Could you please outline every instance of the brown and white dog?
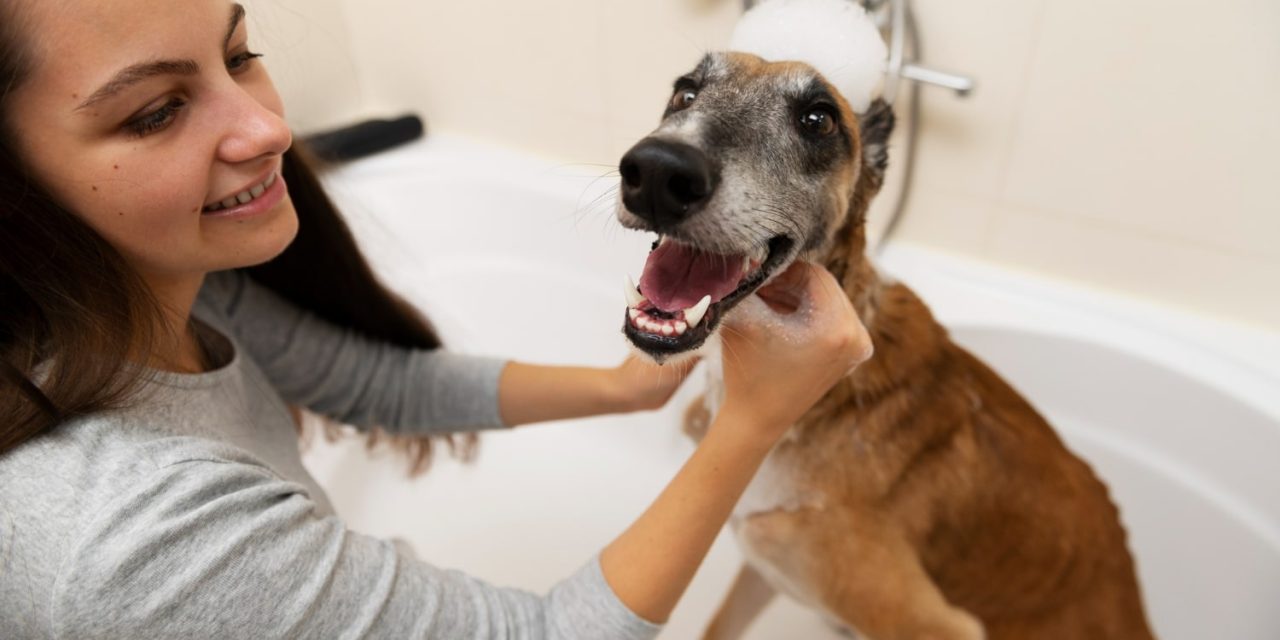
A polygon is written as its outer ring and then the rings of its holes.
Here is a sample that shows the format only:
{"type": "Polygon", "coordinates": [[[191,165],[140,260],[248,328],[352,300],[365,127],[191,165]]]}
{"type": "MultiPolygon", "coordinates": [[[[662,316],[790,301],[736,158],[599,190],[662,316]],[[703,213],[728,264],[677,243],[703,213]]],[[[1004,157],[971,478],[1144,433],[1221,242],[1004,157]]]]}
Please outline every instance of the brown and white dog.
{"type": "MultiPolygon", "coordinates": [[[[824,265],[842,284],[875,342],[875,355],[824,397],[774,448],[730,520],[747,561],[705,637],[736,638],[778,590],[817,610],[839,626],[878,640],[913,638],[1019,640],[1151,638],[1124,530],[1106,488],[1027,402],[979,360],[952,342],[927,308],[906,286],[882,280],[865,256],[864,213],[883,180],[893,114],[882,100],[860,115],[813,68],[801,63],[768,63],[745,53],[714,53],[678,81],[660,127],[628,152],[622,162],[621,224],[659,234],[627,313],[624,332],[635,346],[660,361],[714,345],[713,335],[733,306],[798,258],[824,265]]],[[[686,432],[698,439],[715,411],[715,385],[686,413],[686,432]]]]}

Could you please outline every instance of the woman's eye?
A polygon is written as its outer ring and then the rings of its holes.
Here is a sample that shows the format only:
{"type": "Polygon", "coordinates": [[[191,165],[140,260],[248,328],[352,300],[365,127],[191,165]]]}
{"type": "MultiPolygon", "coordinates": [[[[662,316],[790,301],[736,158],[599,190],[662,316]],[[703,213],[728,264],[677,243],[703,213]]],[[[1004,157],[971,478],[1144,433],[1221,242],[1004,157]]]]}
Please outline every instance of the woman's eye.
{"type": "Polygon", "coordinates": [[[835,118],[827,107],[817,107],[808,110],[801,115],[800,122],[801,126],[808,132],[818,136],[827,136],[835,133],[837,126],[835,118]]]}
{"type": "Polygon", "coordinates": [[[690,89],[680,89],[674,95],[670,104],[671,109],[676,110],[686,109],[696,99],[698,94],[696,90],[690,89]]]}
{"type": "Polygon", "coordinates": [[[247,51],[236,55],[228,59],[226,65],[228,70],[234,73],[246,70],[250,65],[250,63],[253,59],[263,57],[263,54],[255,53],[247,51]]]}
{"type": "Polygon", "coordinates": [[[180,98],[175,97],[170,99],[162,106],[150,112],[138,116],[128,121],[125,125],[126,129],[137,137],[142,137],[158,131],[170,125],[180,110],[186,106],[186,101],[180,98]]]}

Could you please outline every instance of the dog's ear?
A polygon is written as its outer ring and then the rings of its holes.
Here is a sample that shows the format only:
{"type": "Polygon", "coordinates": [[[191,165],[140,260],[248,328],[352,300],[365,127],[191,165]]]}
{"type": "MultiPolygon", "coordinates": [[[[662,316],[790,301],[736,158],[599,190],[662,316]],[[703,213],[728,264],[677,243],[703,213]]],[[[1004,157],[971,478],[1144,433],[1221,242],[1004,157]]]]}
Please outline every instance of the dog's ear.
{"type": "Polygon", "coordinates": [[[891,106],[881,98],[877,98],[859,118],[862,145],[864,170],[872,173],[877,184],[882,179],[888,165],[888,142],[895,123],[895,117],[891,106]]]}
{"type": "Polygon", "coordinates": [[[895,123],[895,117],[891,107],[885,100],[879,98],[874,100],[866,111],[858,116],[862,149],[862,168],[857,180],[849,206],[848,225],[854,229],[860,229],[864,222],[870,200],[880,191],[888,165],[888,142],[895,123]]]}

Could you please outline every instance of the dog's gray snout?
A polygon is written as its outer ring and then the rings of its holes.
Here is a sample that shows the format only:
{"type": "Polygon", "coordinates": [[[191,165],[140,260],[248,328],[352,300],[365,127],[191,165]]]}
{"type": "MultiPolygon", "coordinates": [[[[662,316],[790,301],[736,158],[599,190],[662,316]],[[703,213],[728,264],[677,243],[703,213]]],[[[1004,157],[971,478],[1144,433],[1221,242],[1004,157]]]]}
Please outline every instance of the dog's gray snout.
{"type": "Polygon", "coordinates": [[[694,212],[712,196],[720,176],[708,156],[700,150],[688,144],[649,138],[635,145],[623,158],[620,165],[623,201],[628,210],[651,223],[659,230],[673,226],[694,212]]]}

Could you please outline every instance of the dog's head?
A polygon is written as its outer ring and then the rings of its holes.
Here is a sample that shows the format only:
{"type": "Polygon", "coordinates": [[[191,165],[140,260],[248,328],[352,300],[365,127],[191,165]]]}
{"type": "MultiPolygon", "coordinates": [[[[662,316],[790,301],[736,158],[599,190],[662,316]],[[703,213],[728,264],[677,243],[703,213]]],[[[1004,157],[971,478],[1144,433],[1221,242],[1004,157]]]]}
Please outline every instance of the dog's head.
{"type": "Polygon", "coordinates": [[[867,201],[879,187],[886,164],[885,146],[892,126],[892,113],[883,101],[876,101],[860,120],[840,93],[810,66],[795,62],[769,63],[747,53],[708,54],[692,72],[678,79],[660,127],[637,144],[622,158],[620,222],[626,227],[658,233],[636,292],[631,291],[624,332],[634,345],[658,361],[697,349],[715,332],[728,311],[799,257],[820,261],[831,249],[839,231],[860,225],[867,201]]]}

